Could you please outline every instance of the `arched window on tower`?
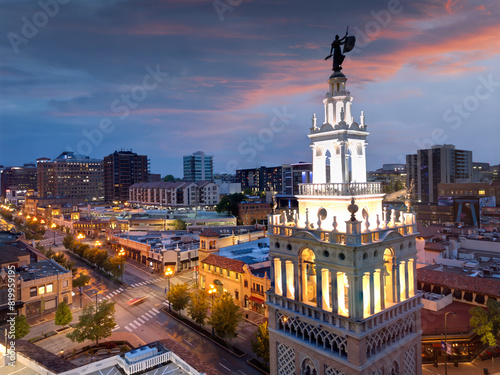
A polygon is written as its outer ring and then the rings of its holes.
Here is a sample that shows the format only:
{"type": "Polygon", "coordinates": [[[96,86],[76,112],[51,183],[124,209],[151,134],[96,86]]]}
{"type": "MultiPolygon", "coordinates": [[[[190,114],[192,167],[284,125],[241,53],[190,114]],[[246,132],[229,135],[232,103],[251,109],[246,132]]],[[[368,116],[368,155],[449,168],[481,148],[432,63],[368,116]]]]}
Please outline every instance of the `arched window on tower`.
{"type": "Polygon", "coordinates": [[[307,248],[302,251],[301,255],[300,255],[303,291],[302,296],[302,302],[315,306],[317,305],[316,295],[317,285],[316,273],[315,254],[311,249],[307,248]]]}
{"type": "Polygon", "coordinates": [[[325,167],[326,183],[330,183],[331,181],[331,154],[329,150],[327,150],[325,154],[325,167]]]}

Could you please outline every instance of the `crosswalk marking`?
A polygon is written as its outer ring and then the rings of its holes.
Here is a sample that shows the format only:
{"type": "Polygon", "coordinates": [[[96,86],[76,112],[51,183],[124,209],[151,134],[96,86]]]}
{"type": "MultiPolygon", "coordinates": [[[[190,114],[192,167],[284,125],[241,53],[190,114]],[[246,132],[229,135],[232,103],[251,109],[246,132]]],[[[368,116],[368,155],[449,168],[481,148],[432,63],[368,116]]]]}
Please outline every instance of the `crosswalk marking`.
{"type": "Polygon", "coordinates": [[[168,305],[168,302],[164,301],[162,303],[166,305],[168,305]]]}
{"type": "Polygon", "coordinates": [[[153,308],[151,309],[154,311],[158,314],[159,312],[157,309],[153,308]]]}
{"type": "Polygon", "coordinates": [[[138,328],[132,323],[133,322],[129,323],[129,327],[130,326],[135,329],[138,328]]]}
{"type": "MultiPolygon", "coordinates": [[[[137,327],[140,327],[141,325],[141,323],[137,321],[139,319],[135,319],[137,320],[134,320],[133,324],[137,325],[137,327]]],[[[130,325],[132,324],[131,322],[130,325]]]]}
{"type": "Polygon", "coordinates": [[[132,329],[131,329],[127,326],[124,328],[130,332],[132,332],[132,329]]]}
{"type": "Polygon", "coordinates": [[[149,314],[147,311],[144,315],[148,316],[149,319],[151,319],[155,316],[149,314]]]}
{"type": "Polygon", "coordinates": [[[114,331],[120,328],[120,327],[121,326],[117,325],[111,330],[114,331]]]}
{"type": "Polygon", "coordinates": [[[123,289],[121,288],[118,289],[119,292],[123,292],[123,289]]]}
{"type": "Polygon", "coordinates": [[[142,317],[138,317],[137,320],[143,324],[146,322],[140,318],[142,317]]]}

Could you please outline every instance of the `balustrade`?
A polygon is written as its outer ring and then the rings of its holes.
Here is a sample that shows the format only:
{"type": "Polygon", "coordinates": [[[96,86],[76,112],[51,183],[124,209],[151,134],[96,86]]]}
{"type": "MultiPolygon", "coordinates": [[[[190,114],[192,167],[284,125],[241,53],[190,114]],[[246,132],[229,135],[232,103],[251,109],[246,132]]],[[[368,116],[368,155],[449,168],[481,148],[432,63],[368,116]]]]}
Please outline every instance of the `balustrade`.
{"type": "Polygon", "coordinates": [[[359,195],[382,194],[381,184],[377,182],[354,183],[321,183],[299,184],[299,195],[310,195],[333,196],[346,196],[359,195]]]}

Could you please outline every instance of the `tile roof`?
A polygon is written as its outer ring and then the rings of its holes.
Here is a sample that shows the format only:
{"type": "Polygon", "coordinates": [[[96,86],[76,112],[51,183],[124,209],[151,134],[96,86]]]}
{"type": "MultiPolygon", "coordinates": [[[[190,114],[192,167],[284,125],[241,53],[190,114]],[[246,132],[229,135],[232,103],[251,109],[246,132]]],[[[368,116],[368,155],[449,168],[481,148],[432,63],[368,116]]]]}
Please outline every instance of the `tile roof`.
{"type": "Polygon", "coordinates": [[[206,229],[202,231],[199,236],[202,237],[219,237],[219,234],[213,230],[209,229],[206,229]]]}
{"type": "Polygon", "coordinates": [[[210,255],[201,262],[207,264],[208,264],[239,273],[244,273],[243,267],[245,263],[239,260],[232,259],[213,254],[210,255]]]}
{"type": "Polygon", "coordinates": [[[15,262],[19,261],[19,256],[24,256],[29,255],[31,254],[27,251],[22,250],[14,246],[10,245],[2,244],[4,245],[0,245],[0,264],[15,262]]]}
{"type": "Polygon", "coordinates": [[[457,289],[463,291],[472,292],[500,298],[500,280],[490,279],[477,277],[473,277],[463,274],[428,269],[425,267],[417,269],[417,280],[418,282],[442,286],[452,289],[457,289]]]}
{"type": "Polygon", "coordinates": [[[24,340],[16,340],[16,350],[21,353],[32,361],[38,364],[45,368],[51,372],[56,374],[76,369],[78,367],[67,360],[63,359],[56,355],[28,341],[24,340]]]}
{"type": "Polygon", "coordinates": [[[437,252],[442,252],[446,250],[446,248],[442,243],[438,242],[428,242],[426,241],[424,248],[425,250],[437,252]]]}

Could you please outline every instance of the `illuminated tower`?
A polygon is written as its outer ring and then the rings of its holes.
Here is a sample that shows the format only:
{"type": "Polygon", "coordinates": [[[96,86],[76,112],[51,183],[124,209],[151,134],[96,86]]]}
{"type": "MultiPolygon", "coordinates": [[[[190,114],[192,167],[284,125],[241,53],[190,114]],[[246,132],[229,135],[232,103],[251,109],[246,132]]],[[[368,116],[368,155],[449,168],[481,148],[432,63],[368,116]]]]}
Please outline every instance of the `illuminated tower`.
{"type": "Polygon", "coordinates": [[[315,115],[309,136],[313,153],[313,183],[299,186],[298,210],[268,217],[273,286],[268,294],[271,366],[271,373],[281,375],[383,375],[394,374],[421,375],[421,357],[420,298],[416,293],[416,219],[413,213],[383,211],[380,183],[366,183],[366,168],[365,149],[367,133],[363,113],[358,125],[351,116],[352,98],[346,88],[346,76],[336,71],[328,81],[329,89],[324,100],[326,121],[318,128],[315,115]]]}

